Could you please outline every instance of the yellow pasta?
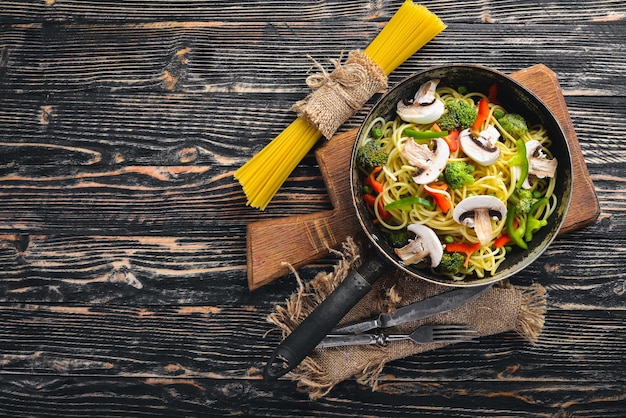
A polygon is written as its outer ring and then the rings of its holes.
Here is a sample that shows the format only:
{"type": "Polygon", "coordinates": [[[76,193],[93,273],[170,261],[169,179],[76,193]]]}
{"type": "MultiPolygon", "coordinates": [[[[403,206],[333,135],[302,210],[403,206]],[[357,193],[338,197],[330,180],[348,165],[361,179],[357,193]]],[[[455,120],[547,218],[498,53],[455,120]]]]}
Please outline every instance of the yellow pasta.
{"type": "Polygon", "coordinates": [[[385,74],[389,74],[438,34],[446,28],[445,24],[434,14],[429,11],[425,6],[406,0],[375,39],[365,48],[365,53],[382,68],[385,74]]]}
{"type": "MultiPolygon", "coordinates": [[[[451,206],[445,214],[436,204],[431,208],[414,203],[410,208],[390,208],[381,214],[381,208],[407,197],[418,197],[430,199],[424,185],[412,181],[417,169],[408,163],[401,150],[410,139],[404,132],[406,128],[418,131],[434,131],[433,123],[422,125],[404,122],[398,117],[389,121],[379,118],[374,119],[365,130],[365,137],[360,139],[360,146],[373,139],[371,133],[375,127],[382,135],[378,140],[389,156],[376,178],[382,185],[382,192],[377,194],[372,210],[378,224],[388,230],[402,230],[411,224],[421,224],[430,227],[443,243],[480,244],[474,229],[463,225],[453,219],[454,208],[467,197],[477,195],[494,196],[505,204],[516,189],[516,182],[519,176],[509,161],[518,151],[515,139],[501,127],[493,113],[506,113],[506,108],[490,103],[489,115],[483,126],[492,125],[501,133],[501,139],[495,144],[500,150],[500,155],[494,163],[486,166],[477,164],[464,154],[461,147],[450,153],[447,164],[453,161],[463,161],[474,166],[473,182],[455,190],[448,188],[446,194],[451,206]]],[[[506,257],[506,247],[493,245],[495,239],[506,232],[505,219],[492,222],[492,238],[488,244],[482,245],[469,258],[469,266],[454,274],[453,280],[462,280],[470,274],[480,278],[494,274],[506,257]]],[[[540,207],[535,216],[540,220],[546,221],[556,208],[557,200],[554,191],[556,176],[535,180],[531,189],[536,199],[547,197],[548,203],[540,207]]],[[[436,96],[444,102],[452,100],[464,100],[475,106],[484,95],[474,92],[463,95],[448,87],[439,87],[436,96]]],[[[544,126],[532,126],[522,137],[525,143],[534,139],[541,143],[548,158],[552,158],[547,148],[551,143],[544,126]]],[[[525,216],[519,216],[520,222],[525,223],[525,216]]],[[[443,185],[444,181],[435,181],[443,185]]]]}
{"type": "Polygon", "coordinates": [[[297,118],[291,124],[250,160],[235,172],[235,177],[241,184],[244,192],[248,198],[247,205],[264,210],[275,195],[288,176],[319,139],[321,135],[317,129],[305,119],[297,118]]]}
{"type": "MultiPolygon", "coordinates": [[[[262,150],[254,156],[234,173],[234,177],[239,181],[247,198],[247,205],[264,210],[293,170],[319,140],[322,135],[316,128],[305,119],[299,117],[275,138],[262,150]]],[[[377,36],[364,51],[383,71],[387,75],[443,30],[446,26],[439,18],[425,7],[406,0],[377,36]]]]}

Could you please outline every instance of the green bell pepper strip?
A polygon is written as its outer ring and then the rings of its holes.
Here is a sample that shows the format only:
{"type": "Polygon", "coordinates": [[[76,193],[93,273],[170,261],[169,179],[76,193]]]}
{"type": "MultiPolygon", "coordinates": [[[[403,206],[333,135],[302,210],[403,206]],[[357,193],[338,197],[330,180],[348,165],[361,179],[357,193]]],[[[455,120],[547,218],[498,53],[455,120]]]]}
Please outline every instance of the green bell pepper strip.
{"type": "Polygon", "coordinates": [[[403,134],[412,138],[419,140],[427,140],[437,138],[442,138],[448,135],[450,133],[447,131],[418,131],[408,128],[403,129],[403,134]]]}
{"type": "Polygon", "coordinates": [[[518,139],[516,142],[517,148],[518,150],[516,154],[508,160],[508,164],[512,166],[515,165],[520,167],[521,173],[519,178],[516,183],[516,187],[517,189],[521,188],[527,176],[528,176],[529,164],[526,154],[526,147],[524,139],[518,139]]]}
{"type": "Polygon", "coordinates": [[[515,205],[510,205],[508,208],[505,224],[507,231],[508,236],[511,238],[516,245],[523,249],[527,249],[528,247],[522,236],[524,231],[517,231],[514,225],[515,215],[516,210],[515,205]]]}
{"type": "Polygon", "coordinates": [[[548,203],[548,198],[544,197],[534,203],[529,212],[527,216],[526,228],[524,236],[524,240],[527,242],[531,241],[533,237],[533,234],[546,225],[547,225],[547,221],[544,219],[539,220],[536,216],[539,209],[543,206],[548,203]]]}
{"type": "Polygon", "coordinates": [[[402,210],[410,210],[414,204],[420,205],[430,210],[434,209],[434,203],[427,199],[421,197],[415,196],[409,196],[393,202],[388,203],[383,207],[387,210],[399,209],[402,210]]]}

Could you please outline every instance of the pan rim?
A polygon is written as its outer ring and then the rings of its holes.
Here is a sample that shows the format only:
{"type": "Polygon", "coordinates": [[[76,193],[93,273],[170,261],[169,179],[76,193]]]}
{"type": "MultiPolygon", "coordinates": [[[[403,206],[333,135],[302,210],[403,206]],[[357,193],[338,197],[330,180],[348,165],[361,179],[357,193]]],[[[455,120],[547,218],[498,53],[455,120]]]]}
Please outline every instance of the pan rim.
{"type": "Polygon", "coordinates": [[[569,142],[561,124],[547,104],[532,91],[521,83],[501,71],[479,64],[470,64],[453,63],[430,67],[407,76],[386,92],[378,99],[364,118],[358,130],[352,150],[350,165],[350,187],[353,207],[355,211],[361,228],[374,248],[375,253],[389,262],[395,267],[415,278],[450,287],[460,287],[479,286],[507,279],[525,269],[539,258],[555,239],[564,222],[571,202],[572,188],[573,166],[569,142]],[[559,165],[566,164],[559,168],[559,172],[564,173],[566,178],[562,179],[564,191],[559,200],[557,207],[558,215],[553,214],[558,220],[550,227],[551,231],[539,244],[529,248],[527,256],[502,270],[497,271],[493,276],[487,275],[483,278],[477,278],[473,275],[471,280],[455,281],[442,275],[438,279],[420,273],[421,270],[430,271],[426,268],[418,269],[412,269],[401,263],[396,256],[385,249],[381,244],[382,238],[378,237],[374,229],[367,224],[360,209],[363,205],[357,192],[358,177],[355,165],[356,152],[365,128],[382,105],[396,92],[401,91],[404,86],[427,76],[442,71],[478,71],[502,79],[523,93],[529,99],[535,102],[544,117],[548,117],[553,126],[551,139],[555,131],[562,140],[562,145],[566,155],[559,154],[559,165]]]}

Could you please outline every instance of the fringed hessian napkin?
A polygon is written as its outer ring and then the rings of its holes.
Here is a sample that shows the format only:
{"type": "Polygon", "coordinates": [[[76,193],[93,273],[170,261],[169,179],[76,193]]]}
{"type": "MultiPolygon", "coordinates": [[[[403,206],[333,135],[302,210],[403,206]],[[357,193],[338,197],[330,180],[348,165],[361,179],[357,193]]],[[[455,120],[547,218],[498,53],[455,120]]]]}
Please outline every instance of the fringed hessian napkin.
{"type": "MultiPolygon", "coordinates": [[[[409,333],[423,324],[469,324],[482,336],[514,331],[531,344],[536,342],[543,327],[546,305],[546,290],[538,283],[527,287],[515,287],[504,281],[497,284],[481,297],[454,310],[387,330],[391,333],[409,333]]],[[[315,350],[295,369],[288,376],[297,382],[298,386],[308,392],[311,399],[317,399],[326,395],[337,383],[353,377],[360,383],[376,389],[378,378],[387,362],[445,346],[441,343],[420,345],[407,341],[395,341],[383,346],[350,346],[315,350]]],[[[360,248],[350,237],[344,244],[338,262],[331,273],[320,273],[308,283],[303,283],[294,270],[299,288],[283,305],[277,305],[267,319],[281,330],[284,338],[341,283],[351,269],[359,264],[360,248]]],[[[451,290],[450,288],[413,278],[394,269],[382,276],[374,285],[372,289],[342,320],[341,324],[354,322],[381,313],[392,313],[395,308],[451,290]]]]}

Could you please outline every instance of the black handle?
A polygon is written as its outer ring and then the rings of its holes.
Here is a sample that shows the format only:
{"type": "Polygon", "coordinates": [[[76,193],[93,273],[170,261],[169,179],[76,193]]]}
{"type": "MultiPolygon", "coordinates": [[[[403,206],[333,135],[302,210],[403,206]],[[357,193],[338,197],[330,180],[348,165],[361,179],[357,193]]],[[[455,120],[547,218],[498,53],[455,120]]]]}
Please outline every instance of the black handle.
{"type": "Polygon", "coordinates": [[[379,256],[370,256],[366,262],[357,269],[350,272],[344,280],[314,311],[310,313],[274,351],[265,368],[264,375],[265,380],[278,378],[295,368],[318,344],[348,312],[354,306],[366,295],[375,281],[389,265],[379,256]]]}

